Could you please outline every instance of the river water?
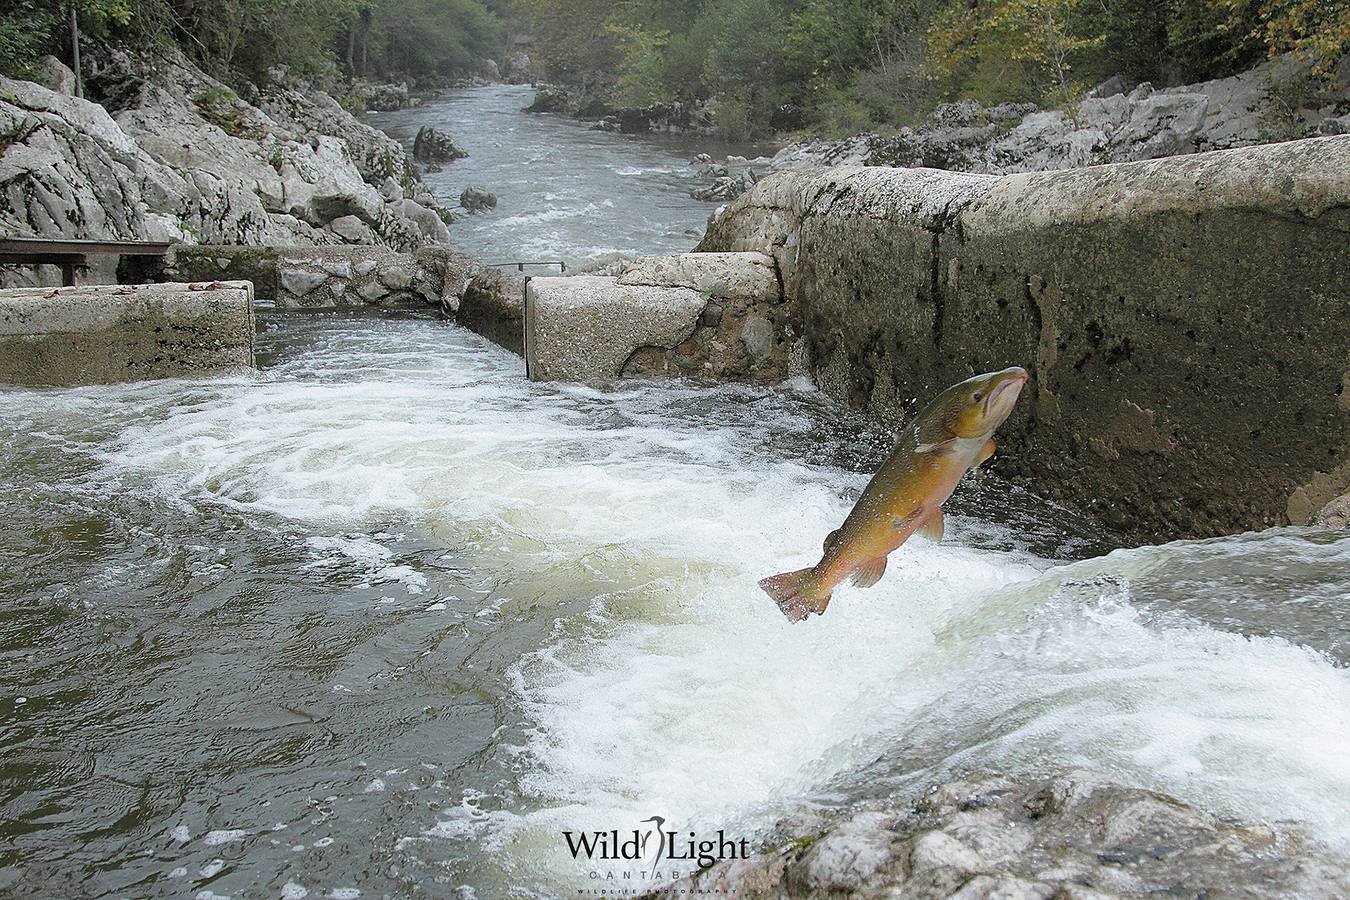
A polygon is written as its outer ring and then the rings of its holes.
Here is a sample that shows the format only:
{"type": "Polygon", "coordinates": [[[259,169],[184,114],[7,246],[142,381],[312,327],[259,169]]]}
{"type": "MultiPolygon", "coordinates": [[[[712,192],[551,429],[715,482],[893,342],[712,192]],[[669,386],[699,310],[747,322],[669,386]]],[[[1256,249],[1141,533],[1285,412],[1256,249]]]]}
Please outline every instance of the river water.
{"type": "MultiPolygon", "coordinates": [[[[1350,534],[1302,529],[1118,551],[1093,525],[989,478],[972,478],[955,497],[946,540],[905,545],[874,589],[841,588],[826,617],[791,626],[755,585],[760,576],[810,563],[886,451],[886,440],[805,386],[699,388],[672,382],[569,386],[525,383],[519,358],[437,319],[263,312],[259,374],[95,388],[0,391],[0,568],[0,895],[23,897],[574,897],[616,867],[574,862],[561,832],[634,828],[655,815],[672,828],[760,841],[788,817],[831,809],[977,767],[1027,774],[1085,766],[1247,819],[1301,822],[1313,839],[1350,854],[1350,534]]],[[[532,118],[566,145],[573,124],[532,118]]],[[[619,878],[607,890],[651,886],[619,878]]],[[[478,105],[505,91],[469,92],[478,105]]],[[[530,240],[559,240],[542,225],[530,240]]]]}
{"type": "Polygon", "coordinates": [[[515,85],[496,85],[456,92],[413,109],[372,114],[372,122],[410,146],[418,128],[428,124],[448,132],[470,155],[423,177],[437,199],[454,207],[465,186],[478,185],[498,195],[496,209],[466,217],[451,227],[453,240],[468,252],[488,262],[520,260],[562,260],[573,266],[616,256],[687,251],[697,243],[716,204],[690,199],[696,153],[755,155],[773,148],[753,145],[730,145],[694,136],[636,136],[597,131],[589,123],[552,116],[520,113],[535,96],[532,87],[515,85]]]}

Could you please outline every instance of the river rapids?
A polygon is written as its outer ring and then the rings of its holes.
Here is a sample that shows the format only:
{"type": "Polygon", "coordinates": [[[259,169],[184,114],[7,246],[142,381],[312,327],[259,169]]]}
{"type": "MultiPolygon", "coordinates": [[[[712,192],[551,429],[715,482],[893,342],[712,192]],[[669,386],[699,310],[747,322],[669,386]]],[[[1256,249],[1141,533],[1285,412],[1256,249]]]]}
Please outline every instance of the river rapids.
{"type": "MultiPolygon", "coordinates": [[[[1337,854],[1350,850],[1350,533],[1288,528],[1224,539],[1120,550],[1092,524],[983,475],[958,490],[943,543],[908,542],[874,589],[840,588],[826,617],[791,626],[755,584],[761,576],[811,563],[887,451],[889,441],[800,382],[769,388],[630,381],[590,387],[526,383],[520,359],[455,326],[430,318],[262,311],[257,375],[91,388],[0,391],[0,568],[0,896],[556,897],[594,888],[594,865],[569,854],[562,832],[629,830],[657,815],[671,828],[759,841],[801,810],[834,810],[976,768],[1031,775],[1085,766],[1247,820],[1299,822],[1337,854]]],[[[709,206],[678,198],[689,185],[677,150],[515,112],[529,95],[501,87],[470,90],[399,116],[410,122],[471,121],[465,107],[497,117],[455,134],[479,166],[510,127],[549,136],[578,197],[551,205],[515,199],[506,164],[472,173],[504,198],[493,227],[515,236],[511,253],[684,249],[709,206]],[[589,205],[627,207],[637,197],[648,230],[584,213],[589,205]],[[622,175],[617,158],[670,173],[622,175]]],[[[468,247],[477,224],[454,226],[468,247]]]]}

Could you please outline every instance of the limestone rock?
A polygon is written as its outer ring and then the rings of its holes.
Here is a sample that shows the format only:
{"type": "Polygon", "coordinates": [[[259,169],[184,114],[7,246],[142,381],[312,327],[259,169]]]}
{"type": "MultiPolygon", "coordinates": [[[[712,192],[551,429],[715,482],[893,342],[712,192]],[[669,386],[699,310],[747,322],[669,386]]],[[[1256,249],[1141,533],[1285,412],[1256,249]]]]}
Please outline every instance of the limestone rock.
{"type": "Polygon", "coordinates": [[[419,162],[436,163],[447,162],[467,157],[468,153],[456,144],[449,135],[430,125],[421,127],[415,136],[413,150],[413,158],[419,162]]]}
{"type": "Polygon", "coordinates": [[[497,203],[496,195],[480,187],[470,186],[464,189],[459,198],[461,207],[470,212],[482,212],[496,207],[497,203]]]}
{"type": "Polygon", "coordinates": [[[1350,889],[1350,877],[1332,858],[1295,832],[1283,843],[1269,827],[1219,819],[1166,795],[1114,783],[1094,772],[1075,772],[1044,780],[978,774],[935,786],[917,802],[879,801],[834,827],[744,860],[722,862],[664,888],[672,894],[715,892],[730,896],[823,898],[843,896],[1023,900],[1087,900],[1124,895],[1219,896],[1254,899],[1272,896],[1335,897],[1350,889]],[[1007,830],[1025,833],[1026,838],[1003,846],[996,840],[979,853],[963,836],[979,832],[994,834],[1007,830]]]}
{"type": "Polygon", "coordinates": [[[370,227],[357,216],[350,215],[337,218],[327,224],[328,229],[348,243],[357,244],[373,244],[374,234],[370,227]]]}
{"type": "Polygon", "coordinates": [[[278,282],[281,289],[286,293],[294,297],[304,297],[326,281],[327,277],[324,273],[308,271],[303,269],[281,269],[278,274],[278,282]]]}
{"type": "Polygon", "coordinates": [[[74,72],[64,63],[53,55],[43,55],[38,62],[38,83],[52,91],[72,97],[76,91],[77,80],[74,72]]]}
{"type": "Polygon", "coordinates": [[[1317,514],[1313,523],[1328,528],[1350,528],[1350,494],[1345,494],[1327,504],[1317,514]]]}
{"type": "Polygon", "coordinates": [[[422,205],[411,199],[405,199],[387,204],[392,211],[415,224],[423,237],[428,241],[436,243],[449,243],[450,235],[445,223],[437,212],[422,205]]]}

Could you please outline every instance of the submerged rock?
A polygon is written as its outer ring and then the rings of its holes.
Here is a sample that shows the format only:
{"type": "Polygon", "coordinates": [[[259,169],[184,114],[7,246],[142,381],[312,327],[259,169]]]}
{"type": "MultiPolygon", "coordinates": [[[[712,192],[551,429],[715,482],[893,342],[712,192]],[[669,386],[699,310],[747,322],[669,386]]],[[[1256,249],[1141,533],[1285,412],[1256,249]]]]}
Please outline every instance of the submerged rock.
{"type": "Polygon", "coordinates": [[[447,162],[468,157],[468,153],[456,144],[451,136],[432,126],[427,125],[420,128],[414,140],[413,153],[414,159],[420,162],[447,162]]]}
{"type": "Polygon", "coordinates": [[[996,775],[976,775],[932,787],[916,802],[876,801],[823,832],[805,836],[744,861],[725,861],[663,889],[675,893],[711,893],[742,898],[895,896],[916,900],[935,898],[1092,898],[1147,895],[1261,898],[1274,896],[1337,897],[1350,890],[1344,865],[1310,844],[1296,831],[1277,832],[1269,826],[1225,820],[1164,794],[1114,783],[1092,772],[1076,772],[1048,779],[1020,779],[996,775]]]}

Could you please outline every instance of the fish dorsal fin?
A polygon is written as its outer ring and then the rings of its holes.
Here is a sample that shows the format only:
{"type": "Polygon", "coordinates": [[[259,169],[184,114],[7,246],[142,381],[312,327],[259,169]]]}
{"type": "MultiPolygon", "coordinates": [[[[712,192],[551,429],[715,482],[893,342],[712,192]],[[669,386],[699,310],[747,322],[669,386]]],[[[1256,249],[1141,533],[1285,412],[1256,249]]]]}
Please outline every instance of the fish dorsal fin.
{"type": "Polygon", "coordinates": [[[942,540],[945,529],[944,517],[941,508],[935,510],[916,532],[931,541],[938,542],[942,540]]]}
{"type": "Polygon", "coordinates": [[[852,575],[853,584],[861,588],[867,588],[877,583],[883,575],[887,564],[887,556],[880,556],[865,563],[854,571],[852,575]]]}
{"type": "Polygon", "coordinates": [[[842,528],[834,530],[828,534],[823,543],[823,552],[828,554],[841,537],[842,528]]]}

